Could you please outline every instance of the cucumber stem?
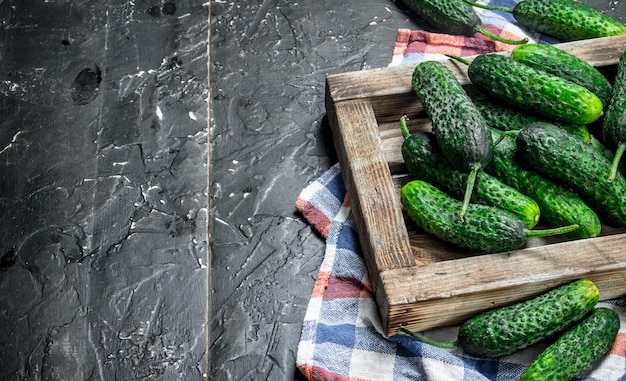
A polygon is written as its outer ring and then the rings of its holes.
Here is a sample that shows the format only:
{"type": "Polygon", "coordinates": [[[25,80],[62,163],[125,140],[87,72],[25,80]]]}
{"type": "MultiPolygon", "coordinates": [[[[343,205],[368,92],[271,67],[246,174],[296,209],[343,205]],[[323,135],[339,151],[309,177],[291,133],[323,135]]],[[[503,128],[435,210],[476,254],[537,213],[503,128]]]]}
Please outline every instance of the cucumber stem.
{"type": "Polygon", "coordinates": [[[429,339],[405,328],[401,328],[401,331],[415,339],[422,342],[441,348],[453,349],[457,347],[458,344],[457,341],[451,342],[440,342],[429,339]]]}
{"type": "Polygon", "coordinates": [[[474,186],[478,172],[481,168],[480,169],[480,164],[473,164],[470,171],[468,175],[466,187],[463,202],[461,209],[460,216],[460,220],[463,221],[467,210],[469,206],[474,186]]]}
{"type": "Polygon", "coordinates": [[[503,37],[490,32],[482,27],[478,27],[477,32],[482,34],[490,38],[503,43],[515,45],[522,45],[528,43],[529,39],[526,37],[520,40],[515,40],[507,39],[503,37]]]}
{"type": "Polygon", "coordinates": [[[609,175],[608,182],[613,182],[613,181],[617,175],[617,173],[620,161],[626,149],[626,143],[620,143],[617,148],[613,158],[609,175]]]}
{"type": "Polygon", "coordinates": [[[408,129],[406,122],[408,119],[409,118],[405,115],[403,115],[400,119],[400,127],[402,131],[402,134],[405,140],[406,139],[411,135],[409,130],[408,129]]]}
{"type": "Polygon", "coordinates": [[[491,10],[495,10],[510,13],[513,11],[513,8],[506,7],[500,6],[491,6],[474,2],[469,0],[463,0],[467,3],[473,6],[484,9],[491,10]]]}
{"type": "Polygon", "coordinates": [[[516,137],[519,132],[519,130],[510,130],[508,131],[504,131],[499,135],[498,139],[494,142],[493,146],[495,147],[496,146],[504,139],[508,136],[516,137]]]}
{"type": "Polygon", "coordinates": [[[443,54],[446,56],[450,58],[460,62],[464,64],[469,66],[471,63],[470,61],[459,56],[452,55],[448,54],[443,54]]]}
{"type": "Polygon", "coordinates": [[[543,237],[556,235],[568,233],[573,231],[579,228],[579,224],[571,224],[573,225],[568,225],[560,227],[547,229],[525,230],[524,235],[526,238],[533,237],[543,237]]]}

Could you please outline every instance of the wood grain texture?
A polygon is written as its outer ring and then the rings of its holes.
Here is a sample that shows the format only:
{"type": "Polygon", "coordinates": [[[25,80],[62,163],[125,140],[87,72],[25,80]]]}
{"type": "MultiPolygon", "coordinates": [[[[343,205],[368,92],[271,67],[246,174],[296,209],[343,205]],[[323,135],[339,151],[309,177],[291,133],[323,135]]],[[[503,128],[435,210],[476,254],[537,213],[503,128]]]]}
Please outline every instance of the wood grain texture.
{"type": "Polygon", "coordinates": [[[525,299],[572,280],[580,278],[589,278],[599,286],[602,299],[617,297],[626,293],[626,253],[624,246],[626,235],[622,233],[590,239],[572,241],[489,255],[483,255],[433,263],[427,266],[385,271],[381,273],[380,287],[384,289],[387,296],[388,312],[387,332],[394,335],[402,326],[417,330],[422,330],[443,324],[457,324],[484,310],[513,303],[521,299],[525,299]]]}
{"type": "MultiPolygon", "coordinates": [[[[329,75],[326,84],[326,106],[336,148],[370,278],[376,291],[376,300],[383,325],[387,334],[396,334],[400,327],[421,330],[458,323],[483,310],[512,303],[527,298],[576,278],[587,277],[598,283],[603,299],[626,295],[626,229],[614,229],[604,225],[601,237],[584,240],[570,240],[560,237],[530,239],[524,248],[504,253],[480,255],[464,251],[424,233],[411,222],[403,212],[399,199],[400,187],[410,180],[400,150],[403,140],[398,122],[402,115],[409,115],[409,131],[430,130],[431,125],[411,87],[412,67],[398,67],[329,75]]],[[[615,72],[620,55],[626,48],[626,35],[560,44],[559,47],[584,59],[609,76],[615,72]]],[[[471,96],[473,89],[467,77],[466,66],[457,62],[445,61],[471,96]]]]}
{"type": "Polygon", "coordinates": [[[404,219],[397,192],[392,180],[390,171],[383,153],[377,123],[371,105],[366,101],[350,101],[336,104],[334,109],[335,121],[333,135],[349,198],[354,214],[362,248],[369,255],[365,255],[371,279],[376,282],[378,273],[387,269],[398,268],[415,265],[417,260],[412,254],[404,224],[404,219]]]}

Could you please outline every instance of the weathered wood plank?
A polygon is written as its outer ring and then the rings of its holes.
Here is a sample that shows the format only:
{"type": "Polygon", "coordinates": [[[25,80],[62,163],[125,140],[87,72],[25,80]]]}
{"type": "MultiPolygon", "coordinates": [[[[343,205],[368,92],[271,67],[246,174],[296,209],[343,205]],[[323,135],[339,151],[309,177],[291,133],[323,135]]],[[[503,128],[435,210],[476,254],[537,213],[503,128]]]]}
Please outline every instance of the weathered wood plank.
{"type": "Polygon", "coordinates": [[[601,291],[601,299],[617,297],[626,294],[626,252],[624,248],[626,234],[622,233],[597,238],[564,242],[557,244],[539,246],[510,252],[470,257],[434,263],[425,266],[384,271],[380,273],[379,290],[384,290],[388,307],[387,333],[396,333],[402,327],[418,330],[428,329],[443,324],[455,324],[463,321],[477,313],[492,308],[509,304],[538,294],[556,286],[578,278],[589,278],[597,284],[601,291]]]}
{"type": "Polygon", "coordinates": [[[378,272],[388,269],[411,266],[416,264],[416,259],[412,254],[402,212],[395,187],[391,178],[391,174],[382,150],[378,127],[373,110],[368,102],[352,101],[335,104],[333,113],[336,117],[336,125],[333,134],[341,167],[355,218],[358,232],[372,281],[376,282],[378,272]]]}

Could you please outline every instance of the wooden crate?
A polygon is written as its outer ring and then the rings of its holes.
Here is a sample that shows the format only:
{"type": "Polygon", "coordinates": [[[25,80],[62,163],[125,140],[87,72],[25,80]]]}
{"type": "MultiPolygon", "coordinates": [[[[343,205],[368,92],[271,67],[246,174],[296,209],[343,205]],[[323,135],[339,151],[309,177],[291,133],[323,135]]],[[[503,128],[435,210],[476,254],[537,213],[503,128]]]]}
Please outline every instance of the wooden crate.
{"type": "MultiPolygon", "coordinates": [[[[376,300],[386,335],[394,335],[402,327],[418,330],[457,324],[483,310],[512,303],[538,294],[577,278],[588,278],[597,283],[603,300],[626,295],[626,230],[605,227],[600,237],[580,240],[548,239],[533,238],[523,249],[487,255],[475,255],[455,248],[416,229],[403,213],[399,198],[400,187],[408,180],[400,149],[403,139],[397,121],[404,114],[410,116],[410,130],[429,129],[430,123],[411,87],[411,75],[414,67],[394,67],[328,75],[326,83],[326,107],[336,148],[370,278],[376,292],[376,300]]],[[[560,44],[559,47],[580,57],[610,76],[614,76],[620,54],[626,49],[626,35],[560,44]]],[[[452,61],[445,61],[471,95],[472,88],[467,77],[466,66],[452,61]]]]}

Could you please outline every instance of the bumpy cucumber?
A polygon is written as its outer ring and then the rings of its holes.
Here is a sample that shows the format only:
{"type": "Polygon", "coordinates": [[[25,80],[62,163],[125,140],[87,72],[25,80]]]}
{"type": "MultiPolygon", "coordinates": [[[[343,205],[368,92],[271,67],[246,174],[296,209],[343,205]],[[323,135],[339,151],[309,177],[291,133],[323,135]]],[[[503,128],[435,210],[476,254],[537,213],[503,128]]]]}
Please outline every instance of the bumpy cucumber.
{"type": "MultiPolygon", "coordinates": [[[[484,98],[478,98],[473,101],[483,116],[488,125],[493,128],[503,131],[518,130],[532,123],[539,122],[549,122],[547,119],[526,113],[521,111],[484,98]]],[[[562,123],[554,121],[549,121],[572,134],[579,137],[586,143],[590,143],[594,139],[586,125],[582,124],[562,123]]]]}
{"type": "Polygon", "coordinates": [[[436,28],[439,32],[454,35],[463,35],[470,36],[476,33],[480,33],[495,40],[510,44],[522,44],[528,42],[527,38],[520,40],[509,40],[496,35],[488,31],[482,27],[482,23],[479,17],[471,6],[462,0],[401,0],[410,9],[428,23],[436,28]]]}
{"type": "Polygon", "coordinates": [[[575,325],[564,333],[552,344],[540,354],[522,374],[520,381],[568,381],[587,369],[610,350],[617,336],[620,325],[620,319],[616,312],[608,308],[600,307],[592,310],[585,319],[575,325]]]}
{"type": "Polygon", "coordinates": [[[571,41],[626,34],[626,27],[617,20],[610,17],[598,10],[584,3],[571,0],[523,0],[516,5],[513,10],[513,15],[518,22],[534,30],[556,38],[562,41],[571,41]]]}
{"type": "Polygon", "coordinates": [[[508,306],[494,309],[481,313],[463,323],[459,330],[457,341],[453,343],[441,343],[425,339],[421,336],[406,330],[402,331],[417,339],[433,345],[448,348],[458,346],[466,353],[474,356],[492,358],[509,355],[563,331],[583,318],[588,312],[592,310],[599,300],[599,290],[594,283],[586,279],[580,279],[561,286],[539,295],[531,299],[508,306]]]}
{"type": "Polygon", "coordinates": [[[612,89],[611,83],[608,80],[602,73],[590,64],[576,56],[552,45],[540,44],[535,43],[519,46],[512,50],[511,55],[514,60],[535,68],[546,71],[582,86],[589,90],[600,98],[605,109],[608,105],[610,100],[612,89]]]}
{"type": "MultiPolygon", "coordinates": [[[[463,200],[468,175],[453,168],[445,159],[431,132],[419,131],[411,134],[406,125],[405,118],[402,118],[400,123],[404,138],[401,151],[407,168],[414,178],[425,181],[439,188],[450,195],[458,199],[463,200]]],[[[477,176],[471,201],[502,208],[513,213],[524,222],[527,228],[532,229],[540,219],[540,208],[534,200],[485,172],[480,171],[477,176]]]]}
{"type": "Polygon", "coordinates": [[[438,61],[425,61],[415,67],[412,77],[412,87],[423,106],[432,123],[432,128],[445,158],[458,170],[469,173],[463,204],[459,213],[462,220],[469,204],[476,176],[478,172],[492,159],[492,143],[489,128],[474,104],[450,69],[438,61]]]}
{"type": "Polygon", "coordinates": [[[602,131],[603,139],[609,147],[615,151],[608,180],[613,182],[617,174],[620,160],[626,149],[626,51],[624,51],[620,57],[612,95],[611,102],[606,112],[602,127],[602,131]]]}
{"type": "Polygon", "coordinates": [[[599,291],[594,283],[583,278],[540,295],[535,298],[506,307],[485,312],[463,324],[460,328],[458,338],[459,346],[468,352],[486,357],[498,357],[508,355],[520,350],[562,331],[585,316],[597,303],[599,299],[599,291]]]}
{"type": "Polygon", "coordinates": [[[469,0],[465,1],[471,5],[482,8],[510,12],[519,23],[538,32],[551,36],[562,41],[571,41],[626,34],[626,27],[617,20],[586,4],[571,0],[523,0],[519,2],[512,8],[482,5],[469,0]]]}
{"type": "Polygon", "coordinates": [[[483,54],[475,57],[471,63],[467,60],[459,57],[449,56],[459,61],[469,64],[468,75],[472,83],[480,90],[492,98],[528,112],[537,113],[552,120],[580,124],[588,124],[598,119],[602,114],[603,109],[602,102],[597,96],[584,87],[544,71],[536,69],[516,61],[509,56],[494,54],[483,54]]]}
{"type": "Polygon", "coordinates": [[[617,227],[626,227],[626,179],[619,171],[612,183],[606,180],[611,169],[611,162],[599,151],[551,124],[544,123],[540,126],[530,126],[519,131],[516,138],[518,156],[524,162],[540,173],[570,188],[601,216],[606,218],[606,222],[617,227]]]}
{"type": "Polygon", "coordinates": [[[576,224],[580,227],[566,236],[572,238],[591,238],[599,235],[602,227],[599,217],[578,195],[532,170],[520,164],[515,158],[517,149],[514,136],[502,136],[502,132],[492,128],[492,135],[494,142],[499,141],[494,148],[494,154],[492,162],[485,168],[486,172],[492,175],[536,201],[540,209],[540,220],[546,227],[558,227],[572,224],[576,224]]]}
{"type": "Polygon", "coordinates": [[[528,237],[539,236],[545,236],[568,233],[578,228],[577,224],[559,228],[539,230],[529,230],[522,221],[510,212],[499,208],[478,204],[469,204],[463,221],[459,220],[458,214],[463,204],[429,183],[419,180],[412,180],[403,186],[401,190],[401,203],[408,216],[420,227],[426,232],[438,238],[475,253],[489,253],[505,251],[516,249],[524,245],[528,237]]]}

